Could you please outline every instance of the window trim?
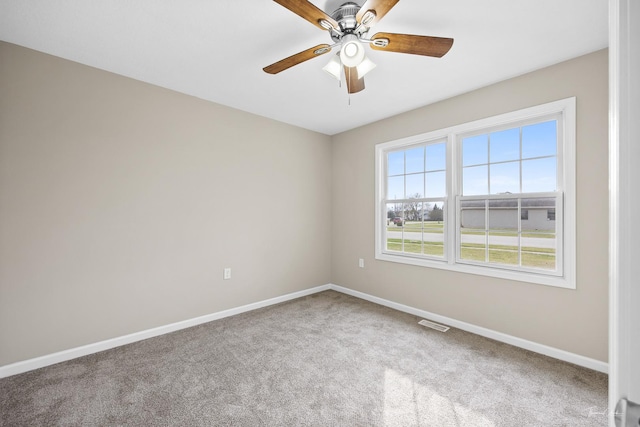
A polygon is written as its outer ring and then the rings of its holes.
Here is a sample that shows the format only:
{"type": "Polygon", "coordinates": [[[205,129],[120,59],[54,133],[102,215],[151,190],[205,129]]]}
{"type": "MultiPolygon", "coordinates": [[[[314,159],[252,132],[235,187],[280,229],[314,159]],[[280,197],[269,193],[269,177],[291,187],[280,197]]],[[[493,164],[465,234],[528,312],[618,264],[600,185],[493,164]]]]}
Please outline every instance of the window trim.
{"type": "Polygon", "coordinates": [[[375,149],[375,258],[379,260],[472,274],[571,289],[576,289],[576,114],[576,97],[564,99],[416,135],[378,144],[375,149]],[[460,195],[461,173],[457,164],[461,154],[459,140],[460,136],[487,129],[519,124],[525,121],[534,121],[554,114],[560,114],[563,120],[557,131],[562,133],[562,147],[557,151],[558,181],[557,191],[562,193],[561,200],[563,201],[562,218],[563,235],[558,237],[563,239],[558,246],[563,252],[557,257],[563,261],[562,277],[526,271],[501,269],[493,266],[462,264],[456,262],[457,243],[456,220],[458,213],[456,207],[457,200],[460,195]],[[387,213],[383,202],[386,183],[385,154],[389,151],[420,144],[434,143],[446,139],[447,150],[446,161],[446,187],[447,191],[445,208],[446,220],[443,232],[446,244],[444,260],[420,258],[406,254],[392,254],[384,250],[384,226],[387,213]]]}

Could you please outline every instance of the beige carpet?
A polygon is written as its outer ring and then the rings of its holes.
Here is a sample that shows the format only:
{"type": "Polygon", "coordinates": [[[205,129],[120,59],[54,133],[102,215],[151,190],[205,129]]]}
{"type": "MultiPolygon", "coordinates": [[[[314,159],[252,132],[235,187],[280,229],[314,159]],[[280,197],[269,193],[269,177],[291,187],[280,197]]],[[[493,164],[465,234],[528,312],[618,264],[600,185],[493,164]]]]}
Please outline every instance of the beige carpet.
{"type": "Polygon", "coordinates": [[[329,290],[322,293],[221,320],[0,380],[0,426],[74,425],[193,426],[597,426],[606,426],[607,382],[606,375],[457,330],[442,333],[417,325],[418,318],[329,290]]]}

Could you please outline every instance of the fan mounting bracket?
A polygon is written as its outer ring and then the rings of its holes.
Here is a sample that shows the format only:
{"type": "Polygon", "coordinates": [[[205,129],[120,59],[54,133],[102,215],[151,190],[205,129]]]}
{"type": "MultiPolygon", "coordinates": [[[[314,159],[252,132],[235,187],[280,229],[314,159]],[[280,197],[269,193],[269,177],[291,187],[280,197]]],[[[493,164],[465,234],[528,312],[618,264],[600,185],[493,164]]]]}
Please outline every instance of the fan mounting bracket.
{"type": "Polygon", "coordinates": [[[362,42],[369,43],[375,46],[380,48],[384,48],[388,46],[390,42],[390,40],[386,38],[382,38],[372,39],[374,40],[363,38],[358,39],[362,42]]]}

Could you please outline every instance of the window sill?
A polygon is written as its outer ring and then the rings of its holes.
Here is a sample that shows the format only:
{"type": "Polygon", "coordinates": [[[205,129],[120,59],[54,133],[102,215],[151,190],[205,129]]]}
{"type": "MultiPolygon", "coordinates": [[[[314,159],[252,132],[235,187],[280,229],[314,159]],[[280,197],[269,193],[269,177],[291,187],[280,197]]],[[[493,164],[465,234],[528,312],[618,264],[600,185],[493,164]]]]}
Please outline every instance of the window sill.
{"type": "Polygon", "coordinates": [[[478,266],[428,259],[413,257],[405,255],[398,255],[382,252],[384,253],[376,253],[375,258],[378,260],[438,269],[451,271],[461,273],[478,275],[528,283],[539,284],[543,285],[568,289],[576,289],[575,281],[569,279],[565,277],[553,276],[528,272],[516,271],[484,266],[478,266]]]}

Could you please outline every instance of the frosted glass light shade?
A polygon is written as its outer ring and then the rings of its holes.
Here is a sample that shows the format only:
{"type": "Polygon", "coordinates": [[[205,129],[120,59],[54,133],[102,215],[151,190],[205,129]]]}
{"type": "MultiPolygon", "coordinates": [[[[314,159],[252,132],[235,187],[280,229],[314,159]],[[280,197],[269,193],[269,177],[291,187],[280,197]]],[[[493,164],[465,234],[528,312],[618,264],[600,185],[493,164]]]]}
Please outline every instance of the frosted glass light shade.
{"type": "Polygon", "coordinates": [[[358,78],[362,78],[363,77],[372,70],[376,67],[376,64],[372,61],[366,57],[364,57],[362,61],[356,68],[357,70],[358,78]]]}
{"type": "Polygon", "coordinates": [[[341,80],[342,65],[338,55],[334,55],[330,61],[323,68],[324,71],[328,73],[339,81],[341,80]]]}
{"type": "Polygon", "coordinates": [[[363,60],[365,56],[364,48],[358,39],[355,35],[350,34],[343,37],[343,42],[342,47],[340,53],[340,58],[344,66],[351,67],[355,67],[359,65],[363,60]]]}

